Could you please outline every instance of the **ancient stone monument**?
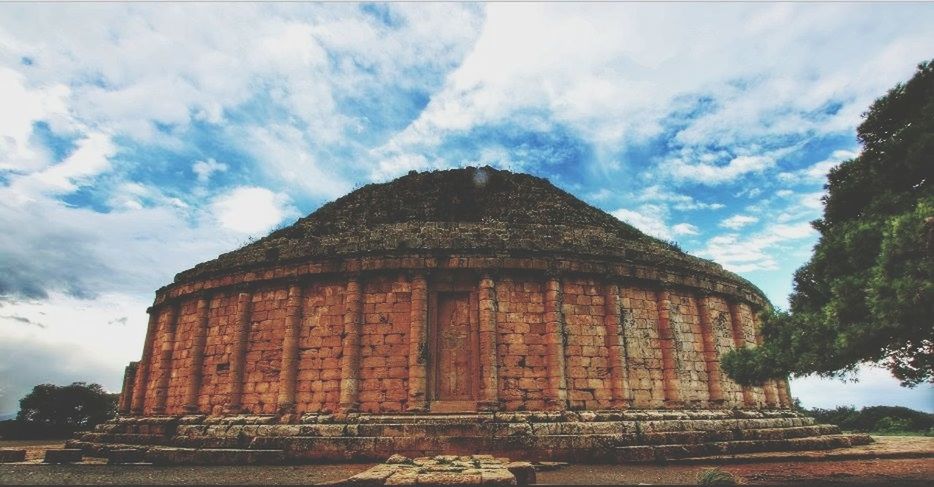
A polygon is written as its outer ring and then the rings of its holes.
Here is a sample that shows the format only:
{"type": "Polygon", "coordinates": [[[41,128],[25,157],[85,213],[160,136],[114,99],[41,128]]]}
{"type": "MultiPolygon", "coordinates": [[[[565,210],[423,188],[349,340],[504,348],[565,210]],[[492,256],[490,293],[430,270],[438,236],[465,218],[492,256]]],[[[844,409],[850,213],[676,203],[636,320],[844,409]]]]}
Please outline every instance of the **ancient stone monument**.
{"type": "Polygon", "coordinates": [[[92,452],[141,447],[157,458],[223,449],[249,451],[250,457],[292,460],[383,459],[396,452],[410,457],[483,453],[530,460],[625,461],[761,450],[823,448],[867,440],[845,435],[791,411],[787,381],[771,381],[756,387],[740,387],[721,372],[718,359],[724,351],[757,344],[757,311],[770,305],[757,287],[712,262],[692,257],[623,223],[539,178],[484,167],[410,174],[388,183],[364,186],[256,242],[178,274],[173,283],[157,290],[141,360],[128,366],[117,419],[71,443],[92,452]]]}

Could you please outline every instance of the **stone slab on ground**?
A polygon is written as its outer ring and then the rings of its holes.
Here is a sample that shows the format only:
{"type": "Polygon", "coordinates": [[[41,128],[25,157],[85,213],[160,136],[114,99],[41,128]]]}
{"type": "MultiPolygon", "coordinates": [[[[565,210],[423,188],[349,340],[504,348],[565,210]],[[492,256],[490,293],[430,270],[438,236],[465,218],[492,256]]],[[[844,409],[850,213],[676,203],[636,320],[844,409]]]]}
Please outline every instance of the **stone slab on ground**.
{"type": "Polygon", "coordinates": [[[66,463],[81,462],[83,458],[83,452],[79,449],[50,449],[45,451],[44,462],[47,463],[66,463]]]}
{"type": "Polygon", "coordinates": [[[790,452],[784,451],[750,453],[731,455],[710,456],[678,459],[669,463],[690,464],[713,464],[778,462],[835,461],[884,458],[895,459],[926,458],[934,458],[934,438],[930,437],[910,436],[873,436],[871,443],[855,445],[850,447],[825,450],[801,451],[790,452]]]}
{"type": "Polygon", "coordinates": [[[530,462],[512,462],[504,458],[497,458],[491,455],[471,455],[467,456],[443,455],[410,459],[398,454],[392,456],[383,463],[333,485],[360,486],[408,485],[530,485],[536,482],[536,470],[530,462]]]}
{"type": "Polygon", "coordinates": [[[21,462],[26,460],[26,449],[0,449],[0,463],[21,462]]]}

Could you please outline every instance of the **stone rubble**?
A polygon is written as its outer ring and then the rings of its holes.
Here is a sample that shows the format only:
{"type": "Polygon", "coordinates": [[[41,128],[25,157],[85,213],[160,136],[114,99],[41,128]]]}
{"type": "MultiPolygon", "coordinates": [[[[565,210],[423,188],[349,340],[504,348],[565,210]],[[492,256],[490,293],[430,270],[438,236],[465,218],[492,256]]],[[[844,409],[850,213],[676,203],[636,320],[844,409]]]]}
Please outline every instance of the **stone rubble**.
{"type": "Polygon", "coordinates": [[[335,484],[345,486],[423,485],[531,485],[535,483],[535,467],[530,462],[512,462],[505,458],[497,458],[492,455],[471,455],[467,456],[441,455],[411,459],[396,453],[383,463],[335,484]]]}

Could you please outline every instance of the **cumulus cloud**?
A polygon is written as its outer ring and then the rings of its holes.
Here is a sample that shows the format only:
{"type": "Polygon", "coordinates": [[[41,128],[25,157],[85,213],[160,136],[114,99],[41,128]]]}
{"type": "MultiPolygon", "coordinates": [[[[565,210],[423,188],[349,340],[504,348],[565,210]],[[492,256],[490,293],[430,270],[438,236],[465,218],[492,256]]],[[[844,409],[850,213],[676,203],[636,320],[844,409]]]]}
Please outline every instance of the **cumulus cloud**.
{"type": "Polygon", "coordinates": [[[723,203],[715,202],[711,203],[701,202],[690,196],[672,192],[656,184],[647,187],[637,195],[637,199],[641,201],[658,202],[665,202],[670,204],[672,208],[683,211],[690,210],[705,210],[703,209],[716,210],[726,207],[723,203]]]}
{"type": "MultiPolygon", "coordinates": [[[[397,155],[434,153],[447,137],[522,114],[544,113],[551,123],[571,127],[581,138],[601,149],[645,141],[670,132],[673,147],[743,149],[716,163],[684,159],[669,160],[666,167],[682,180],[716,185],[775,168],[777,161],[762,150],[781,146],[788,138],[840,133],[855,126],[863,109],[880,93],[909,74],[915,60],[924,59],[934,37],[911,9],[879,11],[869,6],[844,11],[836,6],[756,5],[685,6],[676,13],[647,5],[488,5],[484,26],[474,47],[417,119],[380,148],[381,159],[417,161],[397,155]],[[850,33],[853,23],[872,23],[874,29],[856,45],[850,33]],[[898,67],[897,56],[913,60],[898,67]],[[786,61],[777,65],[771,61],[780,58],[786,61]]],[[[596,161],[604,167],[625,168],[611,155],[596,161]]]]}
{"type": "Polygon", "coordinates": [[[719,226],[735,230],[739,229],[750,224],[758,222],[760,220],[756,217],[747,215],[735,215],[720,222],[719,226]]]}
{"type": "Polygon", "coordinates": [[[635,210],[622,208],[609,212],[618,219],[629,224],[650,235],[665,240],[672,240],[675,236],[686,235],[696,235],[700,233],[699,228],[692,224],[684,222],[669,226],[666,221],[669,214],[667,207],[653,204],[643,204],[635,210]]]}
{"type": "Polygon", "coordinates": [[[36,88],[28,86],[25,77],[15,70],[0,65],[0,106],[5,107],[0,112],[0,171],[8,171],[19,172],[36,170],[48,164],[51,157],[46,148],[41,144],[36,143],[32,136],[35,123],[44,120],[58,121],[66,117],[67,108],[65,100],[69,94],[69,88],[62,84],[53,84],[49,86],[36,88]]]}
{"type": "Polygon", "coordinates": [[[781,254],[782,247],[795,241],[816,236],[816,231],[806,222],[798,223],[778,223],[767,226],[764,230],[748,235],[733,233],[715,236],[708,240],[705,247],[698,251],[698,255],[709,258],[719,263],[729,270],[740,273],[761,270],[775,270],[779,268],[777,256],[781,254]]]}
{"type": "Polygon", "coordinates": [[[830,170],[838,165],[842,162],[854,158],[859,154],[855,151],[847,150],[835,150],[829,157],[808,167],[796,171],[788,172],[782,172],[777,175],[780,181],[787,183],[821,183],[826,182],[826,178],[830,170]]]}
{"type": "Polygon", "coordinates": [[[680,224],[673,225],[671,229],[675,235],[699,235],[699,229],[694,225],[687,223],[678,223],[680,224]]]}
{"type": "Polygon", "coordinates": [[[192,169],[200,183],[207,183],[208,181],[214,173],[225,172],[229,169],[226,164],[217,162],[212,158],[208,158],[207,160],[201,161],[197,161],[193,164],[192,169]]]}
{"type": "Polygon", "coordinates": [[[760,173],[775,165],[775,158],[768,156],[739,156],[731,159],[725,165],[703,162],[692,162],[681,159],[672,159],[662,164],[662,170],[677,180],[688,181],[709,185],[715,185],[733,181],[739,177],[751,173],[760,173]]]}
{"type": "Polygon", "coordinates": [[[218,220],[222,227],[243,234],[264,234],[280,223],[288,216],[295,216],[297,211],[291,204],[287,196],[280,193],[275,193],[265,188],[255,187],[239,187],[216,198],[212,204],[212,210],[214,217],[218,220]]]}

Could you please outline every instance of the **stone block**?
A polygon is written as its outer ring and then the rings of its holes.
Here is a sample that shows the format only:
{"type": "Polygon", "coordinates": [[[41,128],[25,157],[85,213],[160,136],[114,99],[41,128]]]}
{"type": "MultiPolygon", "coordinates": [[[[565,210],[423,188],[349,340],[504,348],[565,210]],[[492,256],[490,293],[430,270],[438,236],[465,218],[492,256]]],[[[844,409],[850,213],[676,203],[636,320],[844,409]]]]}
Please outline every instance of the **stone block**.
{"type": "Polygon", "coordinates": [[[518,485],[530,485],[536,483],[536,471],[532,464],[528,462],[510,462],[505,465],[505,467],[509,472],[515,476],[517,486],[518,485]]]}
{"type": "Polygon", "coordinates": [[[139,449],[112,449],[107,454],[108,464],[117,464],[140,463],[145,461],[145,450],[139,449]]]}
{"type": "Polygon", "coordinates": [[[46,450],[44,458],[44,463],[51,463],[56,464],[81,462],[83,458],[83,453],[81,449],[49,449],[51,450],[46,450]]]}
{"type": "Polygon", "coordinates": [[[25,461],[26,457],[26,449],[0,449],[0,463],[4,463],[19,462],[25,461]]]}
{"type": "Polygon", "coordinates": [[[517,485],[517,478],[508,470],[500,468],[501,469],[491,469],[482,471],[480,482],[484,485],[517,485]]]}

